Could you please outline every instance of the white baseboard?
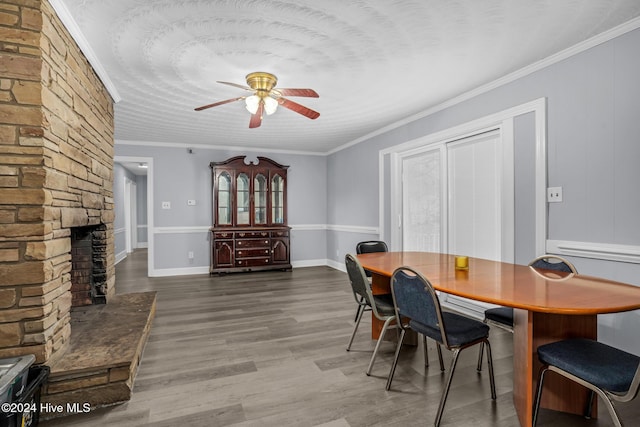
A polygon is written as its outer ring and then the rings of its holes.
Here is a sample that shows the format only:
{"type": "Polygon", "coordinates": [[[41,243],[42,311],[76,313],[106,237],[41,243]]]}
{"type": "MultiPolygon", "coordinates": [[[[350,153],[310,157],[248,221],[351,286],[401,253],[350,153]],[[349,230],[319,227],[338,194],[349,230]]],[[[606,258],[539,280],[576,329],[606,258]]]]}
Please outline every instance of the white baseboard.
{"type": "Polygon", "coordinates": [[[327,264],[326,265],[340,271],[345,272],[346,272],[346,268],[345,264],[337,261],[331,260],[327,260],[327,264]]]}
{"type": "Polygon", "coordinates": [[[209,274],[209,266],[200,266],[198,267],[175,268],[165,269],[156,269],[151,272],[150,277],[158,277],[177,276],[196,275],[209,274]]]}
{"type": "Polygon", "coordinates": [[[311,267],[320,266],[324,266],[328,265],[328,260],[326,259],[314,259],[316,260],[312,260],[292,261],[291,263],[293,268],[311,267]]]}
{"type": "Polygon", "coordinates": [[[115,263],[116,265],[127,257],[127,253],[126,250],[124,250],[115,255],[115,263]]]}

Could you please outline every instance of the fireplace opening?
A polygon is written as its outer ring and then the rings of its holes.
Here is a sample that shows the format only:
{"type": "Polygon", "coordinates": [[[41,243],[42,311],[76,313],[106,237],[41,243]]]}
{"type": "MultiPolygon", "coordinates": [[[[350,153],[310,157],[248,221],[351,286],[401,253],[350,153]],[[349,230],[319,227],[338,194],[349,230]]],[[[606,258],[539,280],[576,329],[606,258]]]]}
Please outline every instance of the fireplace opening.
{"type": "Polygon", "coordinates": [[[71,227],[71,261],[72,267],[71,278],[72,307],[106,303],[107,277],[107,251],[106,226],[102,224],[97,226],[71,227]]]}

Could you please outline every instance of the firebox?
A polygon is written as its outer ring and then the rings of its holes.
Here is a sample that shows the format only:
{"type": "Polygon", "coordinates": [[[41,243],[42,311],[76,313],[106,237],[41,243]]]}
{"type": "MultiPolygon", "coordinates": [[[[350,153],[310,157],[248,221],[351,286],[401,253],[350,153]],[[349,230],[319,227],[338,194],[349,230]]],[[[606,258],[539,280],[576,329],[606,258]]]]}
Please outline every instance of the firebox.
{"type": "Polygon", "coordinates": [[[103,224],[95,226],[73,227],[71,231],[71,284],[72,306],[80,306],[106,303],[107,273],[107,251],[106,226],[103,224]]]}

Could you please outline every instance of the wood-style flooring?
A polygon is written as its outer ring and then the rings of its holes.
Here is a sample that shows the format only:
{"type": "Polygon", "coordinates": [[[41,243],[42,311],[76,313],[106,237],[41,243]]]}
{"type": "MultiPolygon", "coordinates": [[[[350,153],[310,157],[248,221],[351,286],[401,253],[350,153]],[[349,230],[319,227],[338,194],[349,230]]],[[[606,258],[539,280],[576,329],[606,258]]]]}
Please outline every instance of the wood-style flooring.
{"type": "MultiPolygon", "coordinates": [[[[421,347],[406,347],[401,355],[391,391],[384,389],[394,349],[393,342],[384,343],[371,376],[364,375],[375,343],[370,338],[370,317],[364,317],[350,353],[345,349],[354,324],[355,304],[346,274],[328,267],[297,268],[290,272],[266,272],[217,276],[206,275],[154,278],[146,278],[146,250],[137,250],[116,266],[116,288],[118,293],[157,290],[157,312],[134,386],[132,399],[125,404],[93,410],[89,413],[41,422],[41,426],[319,426],[327,427],[386,426],[424,426],[433,424],[445,377],[440,371],[433,342],[428,343],[431,366],[424,368],[421,347]]],[[[463,351],[457,367],[441,426],[519,426],[512,401],[512,334],[493,328],[491,334],[498,398],[491,401],[487,368],[480,374],[476,373],[477,348],[463,351]]],[[[604,406],[600,405],[600,418],[596,420],[541,410],[538,426],[612,426],[604,406]]],[[[640,403],[618,405],[624,422],[629,426],[636,425],[640,418],[640,403]]],[[[446,367],[450,361],[450,353],[444,351],[446,367]]]]}

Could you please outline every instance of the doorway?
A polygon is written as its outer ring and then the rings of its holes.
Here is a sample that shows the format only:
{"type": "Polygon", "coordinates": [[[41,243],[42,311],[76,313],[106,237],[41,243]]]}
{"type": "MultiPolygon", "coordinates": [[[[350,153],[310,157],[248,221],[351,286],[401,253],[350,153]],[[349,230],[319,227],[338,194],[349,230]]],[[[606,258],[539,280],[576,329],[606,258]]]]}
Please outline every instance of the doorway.
{"type": "Polygon", "coordinates": [[[133,169],[137,178],[135,182],[129,179],[125,179],[121,197],[116,197],[114,188],[114,204],[122,203],[123,209],[126,253],[130,253],[138,247],[147,247],[147,276],[153,276],[153,245],[154,241],[153,224],[153,157],[114,156],[114,162],[121,165],[126,169],[133,169]]]}

